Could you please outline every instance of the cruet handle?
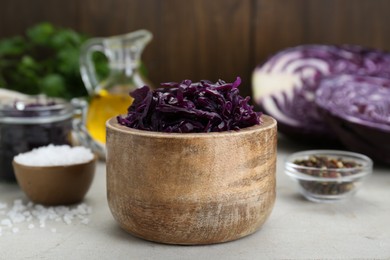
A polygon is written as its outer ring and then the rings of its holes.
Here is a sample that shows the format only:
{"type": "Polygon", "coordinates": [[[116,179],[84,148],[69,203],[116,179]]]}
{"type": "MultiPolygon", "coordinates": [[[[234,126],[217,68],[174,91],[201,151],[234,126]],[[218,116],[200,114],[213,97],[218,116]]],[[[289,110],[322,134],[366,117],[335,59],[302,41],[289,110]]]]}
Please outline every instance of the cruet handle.
{"type": "Polygon", "coordinates": [[[80,71],[83,82],[87,90],[89,95],[91,96],[95,93],[95,89],[99,83],[96,72],[95,66],[93,60],[93,52],[103,52],[104,54],[104,49],[103,38],[94,38],[85,42],[81,47],[80,60],[79,58],[80,67],[80,71]]]}

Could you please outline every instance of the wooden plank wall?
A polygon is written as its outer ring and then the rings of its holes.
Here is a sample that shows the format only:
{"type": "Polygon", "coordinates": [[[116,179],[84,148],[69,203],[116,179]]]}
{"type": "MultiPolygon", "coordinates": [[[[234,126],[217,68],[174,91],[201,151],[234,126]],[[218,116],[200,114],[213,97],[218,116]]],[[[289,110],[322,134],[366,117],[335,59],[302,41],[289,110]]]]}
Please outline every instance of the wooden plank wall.
{"type": "Polygon", "coordinates": [[[93,36],[107,36],[125,33],[142,28],[150,30],[154,35],[154,39],[145,50],[143,59],[149,71],[150,79],[156,84],[167,81],[179,81],[186,78],[194,80],[206,79],[215,80],[219,78],[232,82],[237,75],[243,78],[242,94],[247,95],[251,94],[250,79],[254,67],[276,51],[288,47],[308,43],[358,44],[390,50],[390,1],[386,0],[100,0],[66,0],[1,0],[2,6],[0,10],[0,38],[23,33],[27,27],[41,21],[49,21],[60,26],[70,27],[93,36]]]}

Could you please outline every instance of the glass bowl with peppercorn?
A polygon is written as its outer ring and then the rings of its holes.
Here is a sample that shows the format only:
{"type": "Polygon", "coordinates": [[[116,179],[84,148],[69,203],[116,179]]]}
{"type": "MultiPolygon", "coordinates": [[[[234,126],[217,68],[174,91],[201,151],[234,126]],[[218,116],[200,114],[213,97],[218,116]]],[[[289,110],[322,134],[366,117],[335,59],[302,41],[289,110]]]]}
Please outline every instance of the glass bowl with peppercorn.
{"type": "Polygon", "coordinates": [[[300,191],[305,198],[311,201],[320,202],[332,202],[341,200],[347,198],[356,193],[365,178],[369,176],[372,172],[372,168],[373,164],[370,158],[361,154],[351,152],[332,150],[311,150],[309,151],[298,152],[289,156],[286,160],[285,167],[285,171],[288,176],[297,181],[300,191]]]}

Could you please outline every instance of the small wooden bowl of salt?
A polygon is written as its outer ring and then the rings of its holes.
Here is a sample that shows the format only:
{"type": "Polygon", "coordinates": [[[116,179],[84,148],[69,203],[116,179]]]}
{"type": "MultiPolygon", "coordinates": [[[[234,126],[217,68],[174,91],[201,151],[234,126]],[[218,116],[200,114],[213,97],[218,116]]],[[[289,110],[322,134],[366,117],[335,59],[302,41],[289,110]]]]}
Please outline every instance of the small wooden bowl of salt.
{"type": "Polygon", "coordinates": [[[94,176],[96,164],[96,156],[88,149],[84,147],[72,147],[65,145],[51,145],[33,149],[32,151],[20,154],[14,157],[13,166],[15,174],[18,184],[32,202],[45,205],[65,205],[77,203],[83,200],[91,185],[94,176]]]}

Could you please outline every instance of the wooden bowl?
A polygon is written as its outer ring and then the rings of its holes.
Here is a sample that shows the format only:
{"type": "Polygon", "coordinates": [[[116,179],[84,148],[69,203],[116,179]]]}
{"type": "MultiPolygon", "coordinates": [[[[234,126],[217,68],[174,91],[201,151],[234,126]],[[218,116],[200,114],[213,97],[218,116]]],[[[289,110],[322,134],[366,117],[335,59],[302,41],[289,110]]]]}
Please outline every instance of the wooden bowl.
{"type": "Polygon", "coordinates": [[[84,198],[90,187],[94,176],[96,164],[96,157],[92,160],[85,163],[62,166],[29,166],[20,164],[13,160],[13,167],[18,184],[32,202],[45,205],[66,205],[80,202],[84,198]]]}
{"type": "Polygon", "coordinates": [[[236,131],[213,133],[196,133],[190,134],[164,133],[136,130],[118,124],[114,117],[107,122],[107,189],[108,203],[112,214],[122,228],[132,234],[147,240],[172,244],[205,244],[218,243],[237,239],[253,233],[261,227],[270,214],[274,204],[275,196],[276,148],[277,137],[276,120],[267,116],[262,116],[263,122],[260,126],[255,126],[236,131]]]}

